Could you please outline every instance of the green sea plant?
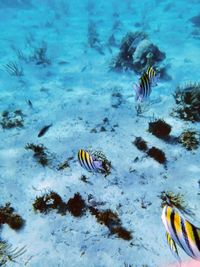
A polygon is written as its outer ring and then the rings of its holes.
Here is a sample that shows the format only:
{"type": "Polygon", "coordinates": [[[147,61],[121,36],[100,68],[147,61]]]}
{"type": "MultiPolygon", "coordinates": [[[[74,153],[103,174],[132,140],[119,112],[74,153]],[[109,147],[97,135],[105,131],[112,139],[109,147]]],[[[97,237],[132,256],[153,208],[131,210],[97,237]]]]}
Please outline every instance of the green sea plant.
{"type": "Polygon", "coordinates": [[[180,141],[178,142],[182,144],[182,146],[183,146],[188,150],[196,150],[199,146],[199,142],[200,144],[199,139],[200,139],[199,137],[199,133],[198,133],[194,130],[184,130],[186,131],[182,132],[178,139],[180,141]]]}
{"type": "Polygon", "coordinates": [[[159,196],[161,199],[161,205],[162,209],[166,204],[174,206],[180,210],[185,211],[187,210],[187,206],[184,199],[183,195],[180,193],[175,194],[174,192],[170,191],[163,191],[159,196]]]}
{"type": "Polygon", "coordinates": [[[34,153],[34,157],[37,161],[39,163],[44,167],[49,165],[50,161],[49,157],[48,156],[46,146],[45,148],[43,144],[40,144],[36,145],[32,143],[28,143],[25,147],[26,150],[32,150],[34,153]]]}
{"type": "Polygon", "coordinates": [[[3,240],[0,240],[0,266],[5,266],[9,263],[12,262],[14,263],[16,258],[17,258],[23,255],[26,251],[26,250],[25,246],[21,248],[12,248],[12,245],[8,244],[9,243],[3,240]]]}
{"type": "Polygon", "coordinates": [[[172,112],[172,115],[180,118],[186,121],[196,122],[200,122],[200,83],[196,83],[192,82],[186,84],[182,86],[178,86],[175,91],[174,96],[173,94],[176,104],[176,105],[172,112]]]}
{"type": "Polygon", "coordinates": [[[20,110],[10,111],[6,110],[2,112],[1,117],[1,119],[0,124],[3,129],[10,129],[14,128],[23,127],[24,125],[24,116],[25,116],[21,110],[19,109],[20,110]]]}
{"type": "Polygon", "coordinates": [[[6,203],[5,206],[0,206],[0,225],[3,224],[7,224],[14,230],[19,230],[23,227],[25,222],[24,220],[19,214],[15,213],[15,211],[13,207],[11,207],[11,203],[6,203]]]}

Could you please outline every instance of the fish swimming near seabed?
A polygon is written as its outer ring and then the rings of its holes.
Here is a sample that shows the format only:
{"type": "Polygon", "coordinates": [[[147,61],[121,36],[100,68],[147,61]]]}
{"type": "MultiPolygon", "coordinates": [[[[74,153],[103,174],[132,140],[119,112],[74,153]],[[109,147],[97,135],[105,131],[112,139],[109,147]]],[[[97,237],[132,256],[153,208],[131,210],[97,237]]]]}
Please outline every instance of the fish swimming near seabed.
{"type": "Polygon", "coordinates": [[[178,209],[173,206],[169,205],[165,205],[163,208],[162,214],[161,218],[167,232],[176,244],[180,247],[192,258],[198,261],[200,261],[200,228],[199,228],[195,226],[186,219],[184,217],[180,212],[178,209]]]}
{"type": "Polygon", "coordinates": [[[52,124],[50,124],[45,126],[40,130],[39,134],[38,132],[38,137],[42,137],[44,134],[45,136],[45,134],[49,129],[51,126],[52,128],[52,124]]]}
{"type": "Polygon", "coordinates": [[[159,76],[156,72],[152,66],[151,66],[149,67],[148,67],[145,73],[140,77],[140,81],[139,86],[137,83],[134,87],[134,89],[136,93],[136,101],[143,102],[141,101],[148,100],[152,91],[152,87],[157,85],[157,81],[159,76]]]}
{"type": "Polygon", "coordinates": [[[168,245],[171,251],[174,256],[178,261],[181,267],[181,259],[178,253],[177,246],[176,248],[176,243],[174,241],[171,237],[169,233],[167,231],[166,233],[166,237],[168,245]]]}
{"type": "Polygon", "coordinates": [[[78,160],[81,166],[87,170],[88,171],[94,173],[100,173],[105,172],[105,169],[103,167],[102,161],[95,159],[95,157],[87,151],[80,149],[78,152],[78,160]]]}

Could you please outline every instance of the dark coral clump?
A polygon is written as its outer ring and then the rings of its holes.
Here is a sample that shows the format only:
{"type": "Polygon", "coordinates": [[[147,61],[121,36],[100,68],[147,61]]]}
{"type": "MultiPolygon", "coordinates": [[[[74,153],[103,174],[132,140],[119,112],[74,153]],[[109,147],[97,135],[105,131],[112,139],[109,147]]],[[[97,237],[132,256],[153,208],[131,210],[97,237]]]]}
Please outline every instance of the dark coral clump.
{"type": "Polygon", "coordinates": [[[13,128],[22,127],[24,126],[24,115],[22,111],[20,110],[16,110],[12,112],[7,110],[3,112],[2,113],[2,120],[1,118],[0,124],[3,129],[9,129],[13,128]]]}
{"type": "Polygon", "coordinates": [[[36,145],[32,143],[28,143],[25,147],[26,150],[32,150],[34,153],[34,157],[37,161],[39,163],[44,167],[48,165],[50,160],[48,157],[48,155],[46,149],[43,144],[36,145]]]}
{"type": "Polygon", "coordinates": [[[147,143],[142,137],[136,137],[134,141],[133,142],[134,145],[140,150],[145,152],[145,150],[146,152],[148,148],[147,143]]]}
{"type": "Polygon", "coordinates": [[[67,208],[70,213],[74,216],[76,217],[80,217],[84,215],[87,207],[85,202],[79,193],[76,193],[73,198],[70,198],[67,203],[67,208]]]}
{"type": "Polygon", "coordinates": [[[183,195],[179,193],[177,194],[174,193],[170,191],[163,191],[159,196],[161,199],[161,205],[162,209],[165,205],[170,205],[175,207],[179,209],[179,210],[186,211],[187,207],[187,206],[184,200],[183,195]]]}
{"type": "MultiPolygon", "coordinates": [[[[134,71],[139,74],[140,74],[144,73],[149,66],[150,65],[152,65],[159,68],[159,64],[165,59],[165,53],[161,52],[158,47],[149,41],[147,36],[145,33],[141,32],[130,32],[122,39],[120,47],[120,51],[116,58],[115,58],[111,64],[111,69],[118,70],[125,70],[129,69],[134,71]]],[[[160,70],[162,74],[164,74],[163,67],[160,66],[160,70]]]]}
{"type": "Polygon", "coordinates": [[[56,192],[52,191],[51,192],[40,197],[36,197],[35,202],[34,200],[33,206],[34,210],[46,214],[52,210],[54,209],[58,211],[57,212],[63,215],[66,214],[67,208],[67,206],[65,202],[63,202],[61,197],[56,192]]]}
{"type": "Polygon", "coordinates": [[[168,137],[171,131],[171,125],[167,124],[164,120],[159,119],[153,122],[149,122],[149,127],[148,131],[154,135],[159,138],[164,138],[168,137]]]}
{"type": "Polygon", "coordinates": [[[99,223],[104,225],[109,229],[111,234],[115,234],[120,238],[124,239],[125,240],[131,240],[132,238],[131,232],[127,230],[123,227],[122,226],[121,220],[119,219],[117,214],[113,212],[109,209],[104,211],[101,211],[96,208],[92,207],[89,207],[89,209],[92,215],[94,215],[99,223]]]}
{"type": "Polygon", "coordinates": [[[9,205],[11,205],[10,203],[6,203],[5,206],[1,206],[0,209],[0,224],[8,224],[12,229],[17,230],[21,229],[24,225],[25,222],[22,217],[14,212],[14,208],[9,205]]]}
{"type": "Polygon", "coordinates": [[[151,157],[161,164],[165,164],[166,162],[166,158],[165,153],[161,150],[155,147],[150,148],[147,152],[147,155],[151,157]]]}
{"type": "Polygon", "coordinates": [[[198,148],[199,144],[199,134],[197,134],[197,132],[193,130],[194,131],[190,130],[186,130],[188,131],[184,131],[179,137],[179,143],[180,143],[188,150],[194,150],[198,148]]]}
{"type": "Polygon", "coordinates": [[[190,83],[181,87],[179,86],[176,91],[174,95],[176,106],[173,110],[172,115],[173,115],[187,121],[198,122],[200,122],[200,83],[190,83]]]}

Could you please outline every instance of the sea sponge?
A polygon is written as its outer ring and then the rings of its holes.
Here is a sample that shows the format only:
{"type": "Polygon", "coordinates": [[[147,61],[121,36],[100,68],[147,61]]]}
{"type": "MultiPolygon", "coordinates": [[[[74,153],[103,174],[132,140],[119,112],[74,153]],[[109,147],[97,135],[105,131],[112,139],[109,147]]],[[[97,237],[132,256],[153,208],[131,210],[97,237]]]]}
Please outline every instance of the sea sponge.
{"type": "Polygon", "coordinates": [[[6,110],[2,112],[2,118],[0,122],[1,127],[4,129],[8,129],[22,127],[24,126],[24,116],[25,116],[21,110],[19,109],[20,110],[10,111],[6,110]]]}
{"type": "Polygon", "coordinates": [[[180,143],[188,150],[194,150],[198,148],[199,144],[199,135],[196,131],[192,130],[187,130],[183,132],[179,137],[179,143],[180,143]]]}
{"type": "Polygon", "coordinates": [[[87,207],[85,202],[82,197],[79,193],[76,193],[73,198],[70,198],[67,203],[67,208],[70,213],[74,216],[76,217],[80,217],[84,215],[87,207]]]}
{"type": "Polygon", "coordinates": [[[0,209],[0,224],[8,224],[12,229],[17,230],[21,229],[24,225],[25,222],[23,218],[18,214],[14,212],[14,208],[12,206],[11,208],[11,203],[6,203],[5,206],[1,206],[0,209]]]}
{"type": "Polygon", "coordinates": [[[151,64],[158,69],[162,77],[167,77],[165,67],[159,64],[166,58],[165,53],[161,52],[158,47],[148,40],[148,36],[144,32],[140,32],[136,31],[137,32],[131,32],[127,33],[125,37],[121,40],[120,50],[117,56],[112,61],[110,66],[112,70],[125,70],[129,69],[134,71],[139,74],[145,73],[144,72],[151,64]]]}
{"type": "Polygon", "coordinates": [[[115,234],[120,238],[124,239],[125,240],[131,240],[132,238],[131,232],[127,230],[123,227],[122,226],[121,220],[119,219],[118,215],[109,209],[104,211],[98,210],[98,209],[91,206],[89,209],[90,213],[96,217],[98,223],[105,225],[110,231],[111,234],[115,234]]]}
{"type": "Polygon", "coordinates": [[[147,155],[151,157],[161,164],[165,164],[166,162],[166,158],[165,153],[161,150],[153,146],[154,147],[150,148],[147,152],[147,155]]]}
{"type": "Polygon", "coordinates": [[[53,191],[50,191],[50,192],[40,197],[36,197],[35,202],[34,200],[33,206],[34,210],[45,214],[49,213],[52,209],[58,210],[56,211],[62,215],[65,215],[67,210],[67,206],[65,202],[62,201],[62,199],[59,194],[53,191]]]}
{"type": "Polygon", "coordinates": [[[148,148],[147,143],[142,137],[136,137],[134,141],[133,142],[134,145],[140,150],[145,152],[145,150],[146,152],[148,148]]]}
{"type": "Polygon", "coordinates": [[[164,120],[159,119],[152,122],[149,122],[149,127],[148,131],[154,135],[159,138],[164,138],[168,137],[171,131],[171,125],[167,124],[164,120]]]}
{"type": "Polygon", "coordinates": [[[199,122],[200,120],[200,83],[195,83],[191,82],[182,86],[178,86],[175,92],[174,96],[176,104],[176,106],[173,110],[172,115],[173,115],[187,121],[195,122],[199,122]]]}

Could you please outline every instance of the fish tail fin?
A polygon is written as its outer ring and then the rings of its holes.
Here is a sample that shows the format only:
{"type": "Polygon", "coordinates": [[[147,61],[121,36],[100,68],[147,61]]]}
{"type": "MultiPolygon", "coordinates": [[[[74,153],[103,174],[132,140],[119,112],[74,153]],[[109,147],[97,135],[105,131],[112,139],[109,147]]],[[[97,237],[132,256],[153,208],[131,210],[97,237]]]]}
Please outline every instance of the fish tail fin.
{"type": "Polygon", "coordinates": [[[140,89],[141,89],[139,85],[138,84],[134,84],[134,87],[133,87],[136,94],[135,98],[136,102],[139,98],[140,96],[140,89]]]}

